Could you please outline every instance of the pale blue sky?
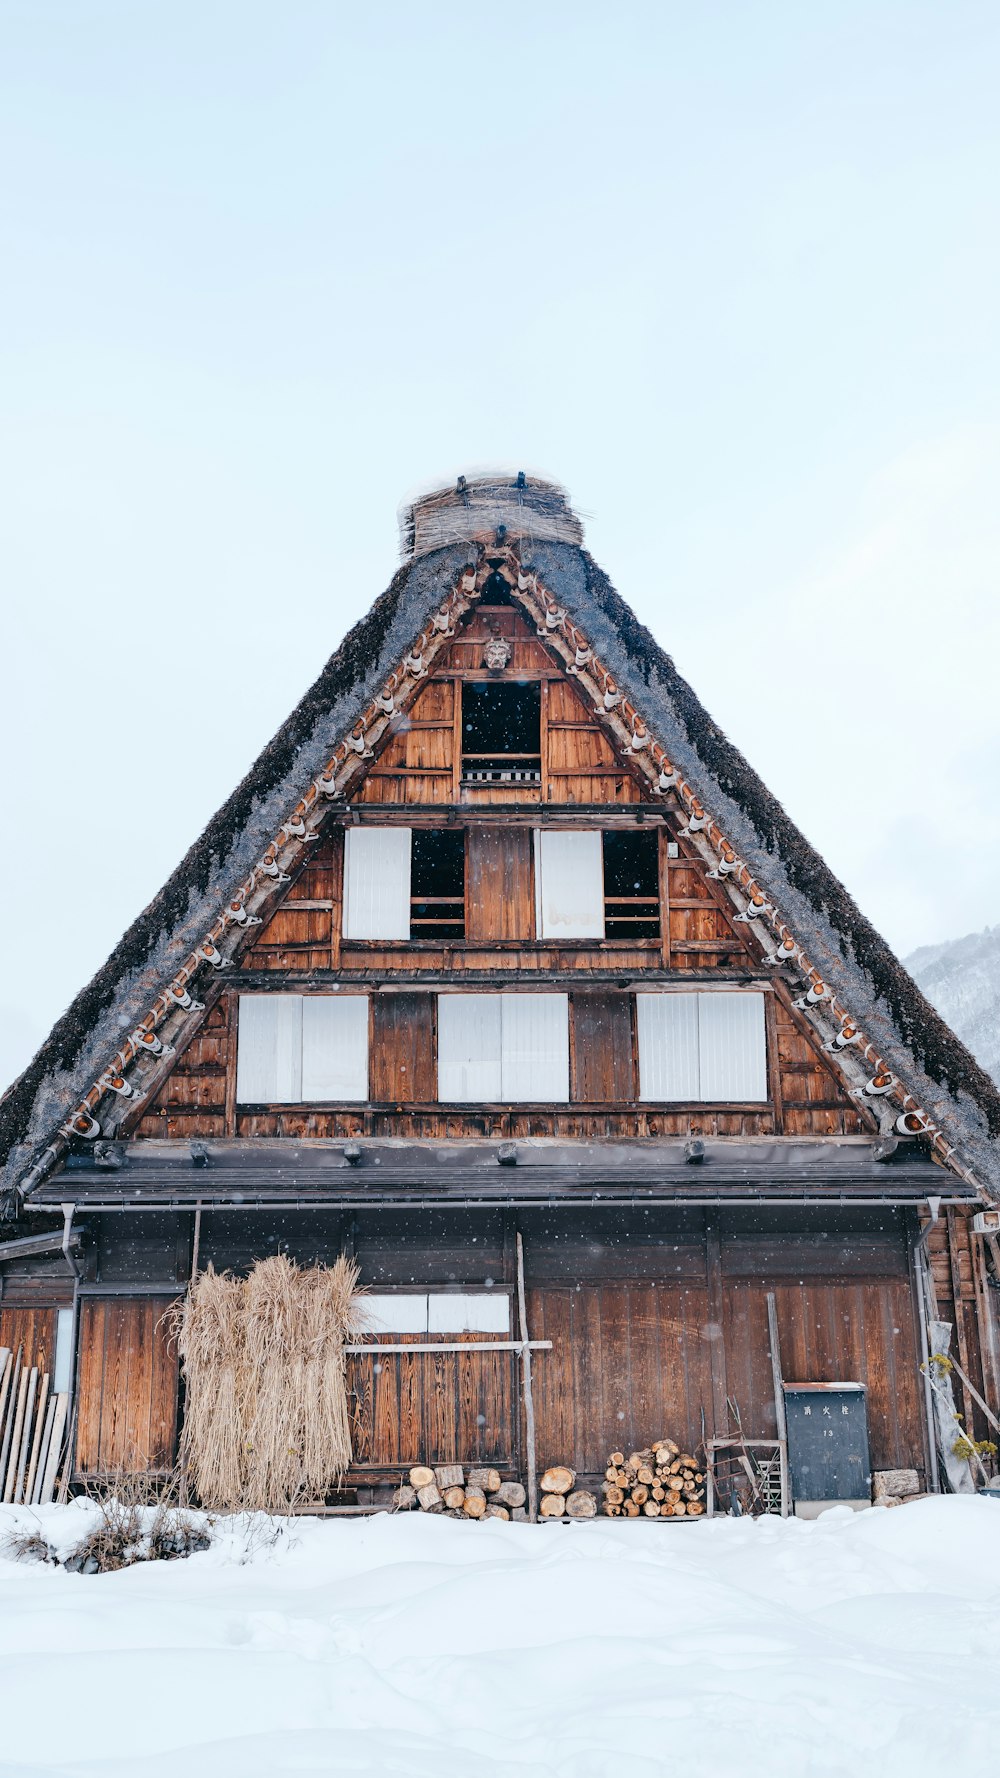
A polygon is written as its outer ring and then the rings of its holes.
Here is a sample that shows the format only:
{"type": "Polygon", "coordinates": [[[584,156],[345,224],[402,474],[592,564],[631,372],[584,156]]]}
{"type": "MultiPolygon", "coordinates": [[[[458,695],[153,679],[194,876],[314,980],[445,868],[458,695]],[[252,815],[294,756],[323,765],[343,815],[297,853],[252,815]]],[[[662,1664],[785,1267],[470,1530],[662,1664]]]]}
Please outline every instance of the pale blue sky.
{"type": "Polygon", "coordinates": [[[600,561],[869,914],[901,950],[1000,920],[998,637],[1000,10],[994,3],[539,5],[532,9],[301,4],[0,1],[0,571],[7,596],[3,811],[7,834],[0,1073],[12,1074],[149,898],[396,565],[395,505],[413,485],[494,461],[540,468],[568,484],[600,561]]]}

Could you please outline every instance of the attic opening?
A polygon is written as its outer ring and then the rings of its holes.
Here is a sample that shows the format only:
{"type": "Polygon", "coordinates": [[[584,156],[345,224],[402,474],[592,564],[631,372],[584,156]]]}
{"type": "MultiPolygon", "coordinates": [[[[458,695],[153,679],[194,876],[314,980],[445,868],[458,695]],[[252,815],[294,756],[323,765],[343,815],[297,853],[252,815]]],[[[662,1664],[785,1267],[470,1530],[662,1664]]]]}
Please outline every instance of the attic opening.
{"type": "Polygon", "coordinates": [[[659,878],[658,835],[655,830],[606,830],[602,837],[603,843],[605,934],[608,938],[655,939],[661,934],[659,878]]]}
{"type": "Polygon", "coordinates": [[[494,570],[483,584],[480,595],[480,606],[494,607],[499,606],[512,606],[514,602],[512,598],[510,585],[505,578],[498,570],[494,570]]]}
{"type": "Polygon", "coordinates": [[[541,689],[538,682],[496,682],[467,680],[462,687],[462,781],[466,784],[505,782],[541,783],[541,689]]]}
{"type": "Polygon", "coordinates": [[[465,935],[465,835],[462,829],[415,829],[412,834],[410,927],[413,938],[463,939],[465,935]]]}

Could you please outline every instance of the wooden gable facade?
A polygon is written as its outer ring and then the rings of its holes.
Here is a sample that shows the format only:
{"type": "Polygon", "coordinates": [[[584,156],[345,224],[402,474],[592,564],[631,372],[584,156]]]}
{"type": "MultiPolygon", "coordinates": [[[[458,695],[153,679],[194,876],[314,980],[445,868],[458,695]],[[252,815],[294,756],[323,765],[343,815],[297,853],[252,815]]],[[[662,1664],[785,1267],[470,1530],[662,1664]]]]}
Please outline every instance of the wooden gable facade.
{"type": "MultiPolygon", "coordinates": [[[[891,1105],[842,1008],[832,1036],[800,940],[751,885],[734,894],[733,849],[717,834],[706,852],[707,817],[643,718],[600,664],[585,635],[549,625],[541,578],[526,574],[527,547],[501,525],[473,538],[451,580],[455,596],[385,682],[371,720],[353,723],[313,797],[304,796],[194,957],[201,973],[174,977],[166,1019],[113,1059],[63,1129],[66,1141],[31,1181],[24,1216],[63,1207],[80,1245],[1,1258],[0,1343],[52,1347],[58,1310],[73,1307],[74,1473],[172,1463],[183,1403],[164,1314],[198,1266],[241,1269],[279,1249],[306,1263],[351,1251],[388,1331],[351,1360],[354,1460],[347,1495],[371,1500],[413,1462],[481,1461],[523,1477],[529,1455],[518,1340],[534,1339],[534,1458],[600,1481],[609,1451],[669,1434],[691,1448],[740,1424],[749,1437],[774,1437],[776,1417],[767,1299],[774,1296],[785,1378],[865,1385],[874,1468],[917,1468],[929,1488],[938,1482],[922,1374],[928,1309],[956,1323],[964,1374],[995,1398],[997,1351],[990,1250],[970,1232],[983,1192],[912,1094],[891,1105]]],[[[967,1394],[968,1426],[985,1431],[978,1404],[967,1394]]]]}

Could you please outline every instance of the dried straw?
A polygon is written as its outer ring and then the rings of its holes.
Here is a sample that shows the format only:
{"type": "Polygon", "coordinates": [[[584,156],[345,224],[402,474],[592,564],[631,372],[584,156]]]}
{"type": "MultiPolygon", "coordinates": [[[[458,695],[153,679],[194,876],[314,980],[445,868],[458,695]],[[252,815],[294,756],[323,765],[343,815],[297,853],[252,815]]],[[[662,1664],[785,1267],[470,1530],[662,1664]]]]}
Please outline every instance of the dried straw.
{"type": "Polygon", "coordinates": [[[358,1267],[343,1255],[332,1266],[301,1269],[282,1254],[257,1263],[245,1280],[207,1268],[196,1280],[174,1319],[187,1395],[181,1454],[192,1486],[204,1506],[211,1508],[282,1511],[294,1500],[320,1500],[339,1481],[352,1461],[344,1344],[364,1323],[357,1291],[358,1267]]]}

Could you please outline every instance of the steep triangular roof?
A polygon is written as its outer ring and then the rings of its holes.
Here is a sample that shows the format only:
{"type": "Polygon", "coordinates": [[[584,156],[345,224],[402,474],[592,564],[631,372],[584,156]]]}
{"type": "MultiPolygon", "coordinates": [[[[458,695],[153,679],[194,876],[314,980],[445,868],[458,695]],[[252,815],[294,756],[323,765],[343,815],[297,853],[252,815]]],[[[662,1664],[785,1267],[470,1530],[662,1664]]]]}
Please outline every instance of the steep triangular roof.
{"type": "Polygon", "coordinates": [[[303,843],[299,828],[336,803],[363,767],[363,749],[414,696],[443,637],[471,605],[494,564],[510,579],[514,595],[569,666],[622,747],[633,743],[653,796],[669,787],[681,796],[709,865],[738,856],[725,884],[741,906],[752,893],[765,900],[766,956],[784,940],[804,996],[822,983],[823,995],[809,1011],[830,1041],[850,1018],[861,1036],[842,1056],[857,1083],[881,1069],[893,1080],[882,1106],[927,1127],[941,1156],[984,1188],[1000,1194],[1000,1092],[934,1010],[847,892],[718,726],[582,545],[581,523],[557,485],[522,477],[480,478],[417,501],[401,515],[406,561],[362,622],[357,625],[164,886],[59,1021],[28,1068],[0,1100],[0,1148],[8,1191],[29,1189],[57,1164],[74,1134],[69,1120],[98,1112],[102,1077],[125,1068],[140,1051],[134,1034],[144,1025],[150,1041],[192,1015],[178,1003],[204,972],[243,944],[240,909],[277,893],[276,869],[303,843]]]}

